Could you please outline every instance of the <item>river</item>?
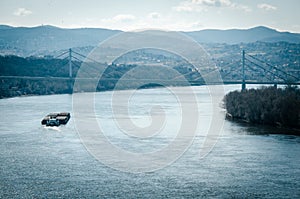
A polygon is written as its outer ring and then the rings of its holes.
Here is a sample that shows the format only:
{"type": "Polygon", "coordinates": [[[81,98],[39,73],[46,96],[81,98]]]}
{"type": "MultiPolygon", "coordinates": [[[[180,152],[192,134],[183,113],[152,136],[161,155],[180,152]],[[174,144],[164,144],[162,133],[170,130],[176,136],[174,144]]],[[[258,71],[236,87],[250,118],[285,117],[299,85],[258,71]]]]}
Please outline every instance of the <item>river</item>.
{"type": "MultiPolygon", "coordinates": [[[[41,119],[50,112],[69,111],[73,117],[73,110],[72,103],[74,99],[72,95],[58,95],[19,97],[0,100],[1,117],[0,122],[0,198],[169,198],[300,198],[300,137],[290,135],[276,134],[280,131],[289,131],[259,126],[252,126],[226,121],[210,153],[202,157],[199,153],[206,137],[205,133],[209,127],[211,121],[212,111],[211,98],[205,86],[193,87],[199,109],[199,118],[200,124],[195,133],[192,144],[187,149],[177,160],[152,171],[138,173],[125,171],[108,166],[91,155],[80,139],[76,127],[74,117],[65,126],[46,128],[40,124],[41,119]]],[[[163,88],[138,90],[128,105],[130,114],[134,124],[142,126],[148,124],[151,119],[149,112],[152,106],[158,105],[163,108],[167,118],[161,135],[154,135],[155,139],[146,138],[138,139],[139,143],[133,138],[129,139],[115,124],[115,119],[111,107],[112,103],[110,99],[112,92],[95,93],[95,113],[103,131],[112,144],[133,153],[147,153],[166,146],[175,139],[173,133],[181,126],[177,116],[182,113],[178,104],[178,99],[163,88]]],[[[224,92],[239,89],[240,86],[227,85],[224,92]]],[[[224,117],[224,110],[219,108],[219,115],[224,117]]],[[[129,91],[116,91],[124,94],[129,91]]],[[[156,114],[160,115],[160,108],[156,114]]]]}

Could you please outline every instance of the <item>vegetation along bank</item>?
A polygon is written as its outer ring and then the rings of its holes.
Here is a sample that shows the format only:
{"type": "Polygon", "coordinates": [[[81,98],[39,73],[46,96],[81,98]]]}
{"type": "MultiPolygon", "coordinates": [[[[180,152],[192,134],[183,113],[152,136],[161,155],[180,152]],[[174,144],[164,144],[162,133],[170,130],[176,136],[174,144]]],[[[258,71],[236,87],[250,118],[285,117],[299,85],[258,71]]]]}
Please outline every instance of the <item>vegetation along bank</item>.
{"type": "Polygon", "coordinates": [[[300,129],[300,90],[298,87],[288,86],[285,88],[265,87],[258,89],[249,89],[242,91],[234,91],[227,94],[224,99],[226,109],[228,118],[245,121],[249,123],[258,124],[263,124],[275,126],[286,127],[300,129]]]}

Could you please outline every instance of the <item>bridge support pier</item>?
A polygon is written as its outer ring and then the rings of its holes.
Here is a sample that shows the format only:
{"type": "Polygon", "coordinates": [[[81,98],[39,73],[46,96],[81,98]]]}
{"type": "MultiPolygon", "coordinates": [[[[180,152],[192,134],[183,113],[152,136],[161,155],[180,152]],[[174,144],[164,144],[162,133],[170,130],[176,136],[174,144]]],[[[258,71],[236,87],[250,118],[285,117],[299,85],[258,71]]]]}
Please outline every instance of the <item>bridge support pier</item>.
{"type": "Polygon", "coordinates": [[[245,91],[246,89],[246,84],[243,80],[242,85],[242,91],[245,91]]]}

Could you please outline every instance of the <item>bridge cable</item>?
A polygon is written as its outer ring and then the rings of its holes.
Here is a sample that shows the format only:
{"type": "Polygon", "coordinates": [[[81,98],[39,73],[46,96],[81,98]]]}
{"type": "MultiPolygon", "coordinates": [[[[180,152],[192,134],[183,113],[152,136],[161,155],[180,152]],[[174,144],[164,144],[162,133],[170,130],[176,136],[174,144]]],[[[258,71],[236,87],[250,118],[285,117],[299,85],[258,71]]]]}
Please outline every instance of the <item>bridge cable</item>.
{"type": "Polygon", "coordinates": [[[258,64],[257,64],[246,58],[244,59],[246,60],[258,67],[262,69],[267,72],[268,72],[277,77],[285,81],[287,81],[285,78],[272,72],[271,71],[266,69],[258,64]]]}
{"type": "MultiPolygon", "coordinates": [[[[245,63],[245,65],[253,71],[255,71],[255,69],[251,66],[245,63]]],[[[270,81],[274,80],[272,79],[267,77],[269,76],[265,76],[267,80],[268,79],[270,81]]],[[[265,73],[265,71],[267,70],[263,69],[265,73]]]]}
{"type": "Polygon", "coordinates": [[[255,57],[251,55],[247,54],[248,56],[262,63],[267,65],[268,66],[272,68],[274,68],[278,71],[282,72],[283,73],[287,76],[289,76],[295,78],[297,80],[299,80],[298,77],[297,77],[293,75],[289,74],[286,72],[282,70],[277,67],[270,64],[255,57]]]}
{"type": "Polygon", "coordinates": [[[62,56],[63,55],[67,54],[69,52],[67,51],[64,52],[59,55],[54,57],[54,59],[56,59],[62,56]]]}

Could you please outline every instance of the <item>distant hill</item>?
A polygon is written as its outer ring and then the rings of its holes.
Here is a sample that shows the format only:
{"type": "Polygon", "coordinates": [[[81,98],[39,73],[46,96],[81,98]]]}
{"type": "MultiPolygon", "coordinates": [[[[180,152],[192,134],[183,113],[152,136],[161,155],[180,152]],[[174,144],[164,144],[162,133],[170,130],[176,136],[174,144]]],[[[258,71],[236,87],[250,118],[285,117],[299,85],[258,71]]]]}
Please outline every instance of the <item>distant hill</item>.
{"type": "Polygon", "coordinates": [[[9,29],[15,28],[7,25],[0,25],[0,30],[4,30],[9,29]]]}
{"type": "Polygon", "coordinates": [[[280,32],[273,29],[262,26],[252,28],[248,29],[239,29],[219,30],[209,29],[205,30],[189,32],[184,32],[188,35],[197,41],[201,43],[224,43],[229,44],[246,43],[250,43],[259,41],[266,42],[279,42],[281,41],[293,43],[300,43],[300,33],[280,32]]]}
{"type": "Polygon", "coordinates": [[[3,54],[14,54],[22,56],[27,55],[36,55],[40,52],[45,54],[48,52],[57,51],[70,48],[88,46],[96,46],[100,42],[113,35],[121,31],[116,30],[112,30],[96,28],[65,29],[60,28],[52,26],[41,26],[29,28],[27,27],[18,27],[0,26],[0,49],[3,54]],[[9,53],[10,50],[13,53],[9,53]]]}
{"type": "MultiPolygon", "coordinates": [[[[55,51],[64,50],[70,48],[92,46],[96,46],[102,41],[120,32],[119,30],[113,30],[97,28],[64,29],[52,26],[42,26],[27,28],[29,27],[13,27],[5,25],[0,25],[0,54],[12,54],[21,56],[42,55],[46,55],[55,51]]],[[[262,26],[243,30],[240,29],[222,30],[206,30],[187,32],[183,32],[200,43],[224,43],[228,44],[249,43],[258,41],[269,42],[276,42],[283,41],[293,43],[300,43],[300,34],[297,33],[281,32],[262,26]]]]}

